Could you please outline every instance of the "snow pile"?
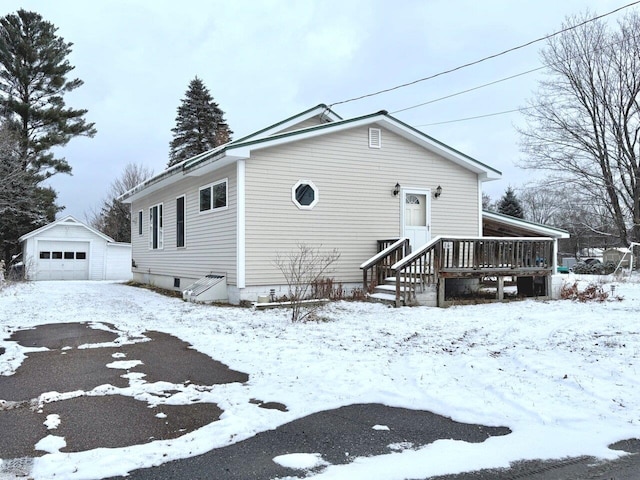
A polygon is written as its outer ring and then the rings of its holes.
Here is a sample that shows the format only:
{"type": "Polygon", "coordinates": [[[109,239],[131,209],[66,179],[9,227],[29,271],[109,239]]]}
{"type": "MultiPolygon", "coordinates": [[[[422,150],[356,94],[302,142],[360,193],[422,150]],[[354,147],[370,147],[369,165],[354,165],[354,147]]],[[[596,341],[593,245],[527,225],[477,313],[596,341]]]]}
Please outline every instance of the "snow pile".
{"type": "MultiPolygon", "coordinates": [[[[223,384],[208,392],[184,391],[184,404],[196,398],[217,403],[224,411],[220,420],[179,438],[123,448],[72,453],[54,453],[58,444],[46,438],[41,447],[52,452],[34,460],[32,478],[102,478],[192,455],[236,442],[315,412],[356,403],[376,403],[435,412],[458,421],[511,428],[514,433],[473,444],[445,439],[415,450],[409,445],[395,446],[390,454],[322,468],[312,478],[390,479],[417,478],[494,467],[506,467],[515,460],[586,455],[612,459],[620,454],[606,447],[617,440],[640,437],[640,283],[616,282],[615,294],[624,298],[602,302],[528,301],[437,309],[424,307],[392,309],[378,304],[337,302],[321,309],[322,322],[290,324],[288,310],[257,310],[197,305],[144,290],[108,282],[41,282],[9,286],[0,291],[0,346],[6,350],[0,358],[0,375],[11,375],[29,350],[6,340],[16,330],[45,323],[89,321],[110,323],[133,338],[151,329],[175,335],[213,358],[250,375],[248,384],[223,384]],[[250,399],[286,404],[287,412],[258,408],[250,399]]],[[[302,453],[277,459],[305,469],[321,467],[321,453],[302,453]]],[[[117,393],[144,398],[150,396],[154,386],[133,375],[129,387],[117,393]]],[[[110,366],[127,369],[131,360],[119,360],[110,366]]],[[[111,387],[103,386],[88,394],[106,394],[111,387]]]]}

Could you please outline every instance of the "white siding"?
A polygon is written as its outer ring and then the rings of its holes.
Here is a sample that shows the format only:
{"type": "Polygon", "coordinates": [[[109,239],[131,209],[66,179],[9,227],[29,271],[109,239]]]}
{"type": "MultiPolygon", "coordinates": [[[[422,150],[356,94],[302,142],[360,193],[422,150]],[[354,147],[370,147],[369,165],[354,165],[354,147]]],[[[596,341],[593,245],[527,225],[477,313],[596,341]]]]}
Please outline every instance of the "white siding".
{"type": "Polygon", "coordinates": [[[106,268],[104,280],[129,280],[132,278],[131,263],[131,245],[122,243],[106,243],[106,260],[105,262],[106,268]]]}
{"type": "Polygon", "coordinates": [[[132,257],[136,264],[134,272],[136,278],[142,278],[141,275],[157,275],[185,279],[196,279],[212,272],[227,274],[227,284],[236,284],[236,168],[235,163],[218,171],[197,177],[185,177],[168,187],[132,203],[132,257]],[[228,180],[227,209],[199,213],[199,188],[226,178],[228,180]],[[149,249],[149,207],[163,203],[163,249],[149,249]],[[185,230],[185,247],[176,248],[176,197],[186,195],[185,230]],[[138,234],[138,213],[141,209],[143,221],[142,235],[138,234]]]}
{"type": "Polygon", "coordinates": [[[382,149],[369,148],[368,126],[348,130],[268,149],[254,151],[246,166],[246,285],[283,284],[283,279],[273,264],[278,252],[286,252],[296,248],[296,243],[320,244],[326,249],[337,248],[341,253],[339,266],[332,276],[341,282],[359,282],[361,278],[360,264],[376,252],[376,239],[398,238],[400,231],[400,197],[392,194],[396,182],[405,187],[435,189],[439,184],[443,190],[440,199],[432,199],[432,234],[479,235],[478,179],[477,175],[382,128],[382,149]],[[291,200],[291,187],[301,179],[312,181],[319,188],[320,201],[312,210],[300,210],[291,200]]]}
{"type": "Polygon", "coordinates": [[[106,242],[103,238],[81,225],[73,224],[70,225],[60,224],[52,227],[26,240],[26,244],[24,250],[26,275],[30,279],[38,280],[39,244],[43,242],[50,246],[52,242],[59,242],[65,245],[69,245],[69,242],[77,242],[83,246],[89,243],[89,250],[87,253],[87,260],[89,263],[89,280],[104,280],[105,268],[104,270],[106,242]]]}

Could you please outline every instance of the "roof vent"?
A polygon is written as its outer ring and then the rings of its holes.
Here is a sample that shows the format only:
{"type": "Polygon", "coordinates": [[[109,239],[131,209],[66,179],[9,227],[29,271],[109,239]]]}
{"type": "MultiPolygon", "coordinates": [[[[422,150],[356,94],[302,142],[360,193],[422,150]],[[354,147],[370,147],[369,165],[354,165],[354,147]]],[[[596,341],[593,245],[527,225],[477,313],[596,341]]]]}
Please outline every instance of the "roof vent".
{"type": "Polygon", "coordinates": [[[369,128],[369,147],[372,148],[381,148],[381,129],[377,128],[369,128]]]}

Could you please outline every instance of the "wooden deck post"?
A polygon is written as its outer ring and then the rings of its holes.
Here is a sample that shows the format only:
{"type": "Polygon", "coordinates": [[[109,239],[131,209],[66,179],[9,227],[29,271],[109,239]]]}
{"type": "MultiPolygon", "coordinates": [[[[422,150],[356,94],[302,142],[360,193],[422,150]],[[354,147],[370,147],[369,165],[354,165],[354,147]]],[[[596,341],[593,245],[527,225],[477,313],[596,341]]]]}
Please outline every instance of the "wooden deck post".
{"type": "Polygon", "coordinates": [[[439,277],[437,283],[437,307],[443,307],[445,302],[445,278],[439,277]]]}
{"type": "Polygon", "coordinates": [[[504,276],[498,276],[497,279],[497,300],[500,301],[504,300],[504,276]]]}

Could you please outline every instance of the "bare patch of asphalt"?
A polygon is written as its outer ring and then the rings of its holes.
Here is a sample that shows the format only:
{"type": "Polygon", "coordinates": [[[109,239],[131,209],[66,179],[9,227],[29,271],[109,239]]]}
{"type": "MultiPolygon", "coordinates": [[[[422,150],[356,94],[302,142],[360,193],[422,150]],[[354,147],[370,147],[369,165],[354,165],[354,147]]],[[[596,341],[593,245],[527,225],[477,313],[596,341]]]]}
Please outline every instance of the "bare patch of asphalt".
{"type": "MultiPolygon", "coordinates": [[[[145,381],[210,387],[217,384],[248,381],[248,375],[235,371],[199,352],[178,338],[161,332],[147,331],[142,337],[125,339],[121,345],[123,333],[108,324],[68,323],[41,326],[16,332],[10,339],[26,347],[46,347],[47,351],[31,352],[12,376],[0,376],[0,456],[4,461],[0,471],[15,468],[15,473],[28,472],[29,458],[45,454],[34,449],[35,444],[50,433],[44,423],[49,414],[58,414],[61,422],[54,433],[65,438],[67,445],[61,452],[77,452],[103,447],[119,447],[178,437],[219,419],[222,410],[213,403],[194,403],[186,405],[157,405],[152,408],[145,402],[121,395],[86,395],[43,403],[37,399],[44,392],[89,391],[100,385],[128,386],[128,379],[120,377],[123,371],[105,367],[116,358],[141,360],[141,364],[131,367],[128,371],[146,374],[145,381]]],[[[250,439],[197,456],[131,472],[128,479],[184,479],[255,480],[298,475],[304,477],[308,472],[285,468],[272,461],[274,457],[288,453],[317,452],[330,464],[346,464],[358,457],[378,455],[408,448],[418,448],[440,439],[455,439],[470,442],[482,442],[491,436],[510,434],[509,428],[464,424],[429,412],[395,408],[377,404],[360,404],[316,413],[283,425],[275,430],[260,433],[250,439]],[[373,429],[373,425],[385,425],[386,429],[373,429]]],[[[603,465],[588,457],[554,462],[524,462],[509,469],[475,472],[461,476],[439,476],[437,480],[520,479],[564,479],[601,478],[640,479],[634,476],[580,477],[583,466],[591,472],[603,465]],[[552,476],[564,470],[577,476],[552,476]]],[[[258,407],[286,411],[285,404],[251,399],[258,407]]],[[[635,466],[638,473],[637,456],[630,455],[617,461],[620,468],[635,466]]],[[[619,447],[627,451],[639,448],[632,440],[619,447]]]]}

